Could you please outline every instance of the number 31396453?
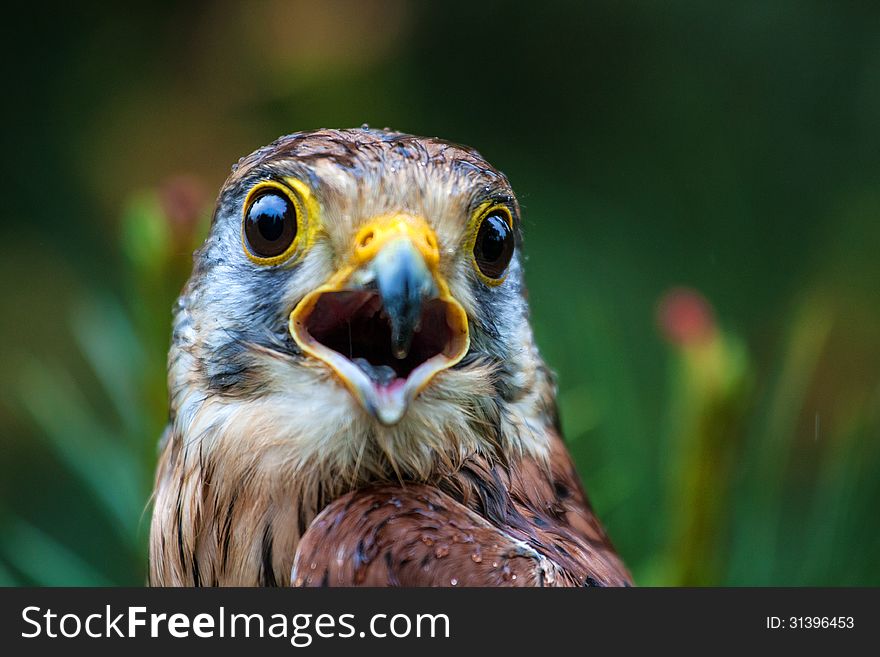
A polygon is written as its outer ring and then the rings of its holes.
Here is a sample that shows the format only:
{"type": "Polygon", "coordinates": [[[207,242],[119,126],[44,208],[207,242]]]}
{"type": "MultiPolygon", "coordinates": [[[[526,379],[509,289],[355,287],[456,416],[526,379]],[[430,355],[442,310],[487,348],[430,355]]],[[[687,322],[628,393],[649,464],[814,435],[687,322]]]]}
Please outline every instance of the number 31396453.
{"type": "Polygon", "coordinates": [[[842,616],[836,617],[811,617],[789,617],[788,628],[807,629],[852,629],[854,626],[854,618],[842,616]]]}

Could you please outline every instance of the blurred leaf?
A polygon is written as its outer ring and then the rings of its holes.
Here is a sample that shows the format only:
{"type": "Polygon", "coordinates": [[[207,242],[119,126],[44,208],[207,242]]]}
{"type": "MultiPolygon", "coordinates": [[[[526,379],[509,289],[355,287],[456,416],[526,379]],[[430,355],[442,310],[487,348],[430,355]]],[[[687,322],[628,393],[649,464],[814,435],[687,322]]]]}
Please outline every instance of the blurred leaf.
{"type": "Polygon", "coordinates": [[[160,201],[154,193],[143,193],[130,200],[122,219],[122,227],[121,244],[123,252],[129,259],[136,270],[144,272],[156,272],[164,263],[171,249],[172,238],[169,226],[163,215],[160,201]]]}
{"type": "Polygon", "coordinates": [[[704,340],[682,345],[676,350],[675,373],[669,405],[670,427],[666,441],[670,452],[667,462],[667,557],[664,584],[679,586],[706,586],[718,582],[726,560],[725,546],[730,527],[729,514],[733,466],[742,452],[743,420],[752,377],[751,362],[743,344],[733,336],[716,329],[704,340]]]}
{"type": "Polygon", "coordinates": [[[799,416],[819,358],[832,326],[832,317],[828,308],[814,297],[801,302],[793,318],[779,371],[769,396],[769,403],[760,428],[754,432],[748,451],[754,468],[748,474],[748,487],[741,492],[740,515],[736,533],[736,544],[730,567],[733,580],[754,585],[770,585],[773,581],[780,556],[777,547],[782,518],[786,511],[784,491],[799,416]]]}
{"type": "Polygon", "coordinates": [[[124,424],[125,431],[121,432],[121,438],[133,439],[140,436],[146,425],[139,400],[138,374],[144,370],[146,357],[128,318],[120,305],[108,297],[83,300],[74,314],[72,325],[74,336],[92,368],[102,384],[103,390],[113,402],[117,412],[124,424]]]}
{"type": "Polygon", "coordinates": [[[32,362],[25,370],[20,391],[22,404],[29,412],[61,459],[79,476],[112,517],[124,536],[132,536],[136,530],[143,501],[144,482],[136,455],[124,446],[125,440],[109,432],[88,412],[86,403],[67,374],[62,371],[32,362]]]}
{"type": "Polygon", "coordinates": [[[108,586],[112,584],[104,576],[58,541],[39,529],[20,519],[14,518],[4,524],[0,546],[6,558],[10,563],[38,585],[47,586],[108,586]]]}

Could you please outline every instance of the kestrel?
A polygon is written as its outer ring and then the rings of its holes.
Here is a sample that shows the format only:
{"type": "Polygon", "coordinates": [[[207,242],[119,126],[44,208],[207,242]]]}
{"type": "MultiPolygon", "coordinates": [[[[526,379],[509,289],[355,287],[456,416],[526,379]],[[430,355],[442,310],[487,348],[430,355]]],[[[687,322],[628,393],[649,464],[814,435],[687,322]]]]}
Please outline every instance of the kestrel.
{"type": "Polygon", "coordinates": [[[157,470],[150,544],[150,580],[153,585],[438,586],[627,586],[631,579],[590,506],[560,433],[553,379],[534,342],[524,284],[520,208],[507,179],[474,150],[442,140],[367,128],[305,132],[285,136],[240,160],[220,191],[210,232],[175,309],[169,363],[170,417],[157,470]]]}

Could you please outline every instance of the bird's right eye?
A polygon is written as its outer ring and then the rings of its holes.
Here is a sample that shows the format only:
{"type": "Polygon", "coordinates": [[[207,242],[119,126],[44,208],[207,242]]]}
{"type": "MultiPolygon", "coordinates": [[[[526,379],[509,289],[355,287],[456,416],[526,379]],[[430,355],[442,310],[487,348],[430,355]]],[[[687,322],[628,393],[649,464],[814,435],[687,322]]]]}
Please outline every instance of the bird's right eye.
{"type": "Polygon", "coordinates": [[[257,261],[272,264],[283,259],[289,252],[296,239],[298,230],[298,214],[296,205],[286,193],[276,187],[269,187],[252,195],[245,210],[243,231],[248,252],[257,261]]]}

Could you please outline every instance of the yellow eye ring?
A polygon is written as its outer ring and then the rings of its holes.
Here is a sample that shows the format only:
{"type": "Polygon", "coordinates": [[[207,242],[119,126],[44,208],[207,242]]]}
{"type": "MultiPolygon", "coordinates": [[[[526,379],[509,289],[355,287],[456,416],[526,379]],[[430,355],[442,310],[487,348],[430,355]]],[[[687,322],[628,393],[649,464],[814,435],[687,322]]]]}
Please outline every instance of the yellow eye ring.
{"type": "Polygon", "coordinates": [[[248,193],[243,204],[241,236],[243,250],[251,261],[264,266],[278,265],[290,259],[298,250],[302,242],[309,237],[306,228],[310,213],[304,210],[314,211],[316,204],[307,186],[299,180],[287,178],[284,183],[270,180],[257,183],[248,193]]]}
{"type": "Polygon", "coordinates": [[[507,270],[515,249],[515,241],[513,229],[513,216],[509,207],[500,203],[487,202],[480,205],[474,213],[469,236],[465,243],[466,251],[470,253],[471,263],[479,278],[488,286],[497,286],[503,283],[507,275],[507,270]]]}

